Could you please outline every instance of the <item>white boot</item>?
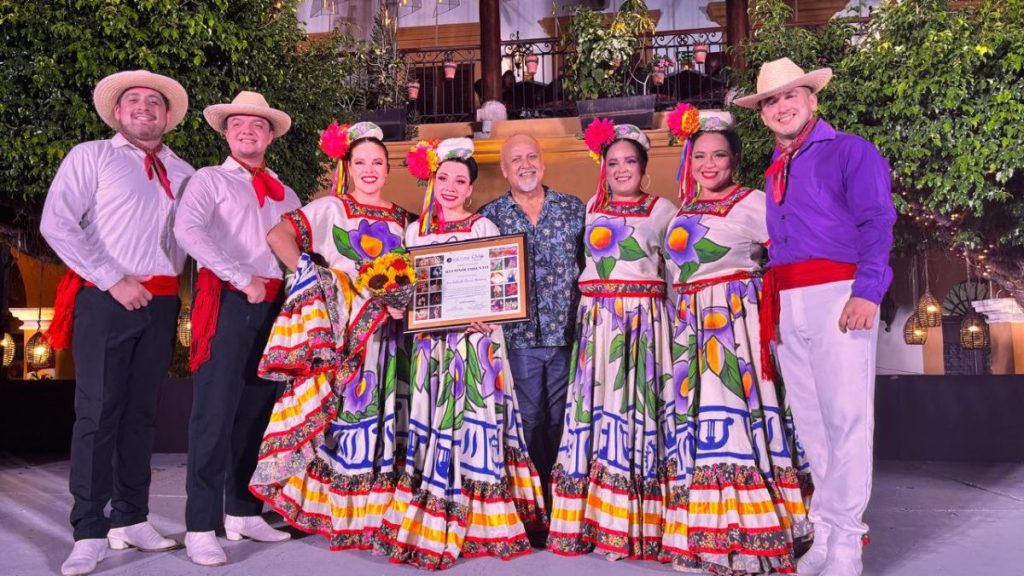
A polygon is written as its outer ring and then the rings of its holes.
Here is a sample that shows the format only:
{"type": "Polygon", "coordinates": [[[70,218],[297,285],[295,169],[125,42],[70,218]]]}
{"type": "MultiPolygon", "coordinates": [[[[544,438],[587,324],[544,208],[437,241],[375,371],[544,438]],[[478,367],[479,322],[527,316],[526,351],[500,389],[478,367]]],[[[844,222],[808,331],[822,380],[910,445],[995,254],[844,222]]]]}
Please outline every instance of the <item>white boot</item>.
{"type": "Polygon", "coordinates": [[[840,532],[831,535],[828,559],[822,571],[822,576],[861,576],[863,571],[862,553],[863,547],[862,534],[840,532]]]}
{"type": "Polygon", "coordinates": [[[61,575],[66,576],[79,576],[91,573],[105,557],[108,543],[106,538],[95,538],[91,539],[84,539],[76,541],[70,554],[61,567],[61,575]]]}
{"type": "Polygon", "coordinates": [[[109,529],[107,537],[111,548],[115,550],[122,550],[133,547],[145,552],[157,552],[171,550],[179,547],[179,543],[171,539],[163,537],[156,530],[147,520],[133,525],[109,529]]]}
{"type": "Polygon", "coordinates": [[[273,528],[260,516],[247,516],[243,517],[226,515],[225,520],[225,529],[227,540],[238,541],[247,538],[260,542],[277,542],[289,540],[291,537],[290,533],[273,528]]]}
{"type": "Polygon", "coordinates": [[[188,556],[193,563],[204,566],[217,566],[224,565],[227,560],[226,555],[219,543],[214,531],[208,531],[206,532],[187,532],[185,538],[185,544],[188,556]]]}
{"type": "Polygon", "coordinates": [[[800,576],[816,576],[821,574],[826,563],[828,555],[830,530],[827,526],[822,523],[816,523],[814,531],[814,540],[811,548],[798,560],[797,573],[800,576]]]}

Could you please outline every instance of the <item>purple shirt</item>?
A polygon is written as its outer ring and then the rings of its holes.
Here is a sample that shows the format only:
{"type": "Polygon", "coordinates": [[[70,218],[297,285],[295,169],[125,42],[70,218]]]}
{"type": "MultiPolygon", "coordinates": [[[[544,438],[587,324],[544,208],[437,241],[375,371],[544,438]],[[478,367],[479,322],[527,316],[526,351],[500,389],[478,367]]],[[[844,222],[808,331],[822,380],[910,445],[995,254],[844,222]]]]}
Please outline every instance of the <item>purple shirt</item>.
{"type": "Polygon", "coordinates": [[[892,279],[889,256],[893,241],[892,229],[897,217],[891,196],[891,175],[888,163],[871,143],[858,136],[838,131],[823,120],[819,120],[801,150],[791,162],[786,195],[782,204],[778,206],[773,199],[770,178],[766,184],[767,224],[771,240],[770,265],[790,264],[817,258],[857,264],[851,295],[880,303],[892,279]]]}

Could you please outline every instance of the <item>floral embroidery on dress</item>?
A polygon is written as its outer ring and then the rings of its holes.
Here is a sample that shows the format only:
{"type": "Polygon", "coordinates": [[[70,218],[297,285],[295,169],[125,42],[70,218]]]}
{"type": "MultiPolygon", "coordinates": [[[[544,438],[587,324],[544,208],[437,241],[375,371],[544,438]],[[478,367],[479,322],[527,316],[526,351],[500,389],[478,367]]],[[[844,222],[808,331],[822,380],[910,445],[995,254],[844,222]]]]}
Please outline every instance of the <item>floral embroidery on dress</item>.
{"type": "Polygon", "coordinates": [[[726,216],[732,209],[737,204],[751,192],[752,188],[738,187],[734,192],[723,198],[712,200],[705,200],[697,198],[690,203],[680,208],[680,213],[695,214],[705,214],[719,216],[726,216]]]}
{"type": "Polygon", "coordinates": [[[343,228],[335,225],[332,232],[334,243],[339,254],[356,262],[373,259],[381,255],[386,254],[402,246],[402,237],[392,232],[387,223],[382,221],[372,222],[365,220],[360,220],[356,229],[352,230],[343,228]]]}
{"type": "Polygon", "coordinates": [[[602,214],[617,216],[649,216],[660,197],[648,194],[645,194],[635,201],[607,201],[595,211],[602,214]]]}
{"type": "Polygon", "coordinates": [[[721,258],[729,252],[730,248],[718,244],[706,238],[709,228],[701,223],[701,216],[692,216],[681,213],[672,222],[665,237],[665,251],[671,260],[680,269],[677,282],[684,283],[696,272],[700,264],[713,262],[721,258]]]}

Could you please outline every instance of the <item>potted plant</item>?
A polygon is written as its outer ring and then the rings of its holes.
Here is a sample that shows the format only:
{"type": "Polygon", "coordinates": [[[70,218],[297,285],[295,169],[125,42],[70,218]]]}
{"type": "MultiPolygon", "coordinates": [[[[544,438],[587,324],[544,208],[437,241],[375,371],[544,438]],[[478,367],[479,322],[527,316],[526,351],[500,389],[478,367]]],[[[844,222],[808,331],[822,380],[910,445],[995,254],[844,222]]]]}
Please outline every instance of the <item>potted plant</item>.
{"type": "Polygon", "coordinates": [[[539,56],[531,52],[526,54],[524,61],[525,61],[525,65],[526,73],[532,76],[536,74],[539,64],[539,56]]]}
{"type": "Polygon", "coordinates": [[[609,20],[604,14],[579,5],[572,8],[570,22],[563,37],[563,44],[571,49],[566,59],[564,87],[567,96],[576,100],[581,122],[584,126],[597,116],[612,117],[618,122],[628,122],[649,128],[652,123],[655,95],[631,96],[643,82],[645,71],[649,69],[642,57],[642,52],[655,28],[644,0],[625,0],[618,11],[609,20]],[[618,101],[605,101],[613,98],[618,101]]]}
{"type": "Polygon", "coordinates": [[[659,86],[664,84],[667,72],[675,63],[669,56],[659,56],[652,66],[652,70],[651,77],[654,84],[659,86]]]}
{"type": "Polygon", "coordinates": [[[421,85],[418,79],[412,78],[407,84],[407,92],[408,100],[413,101],[417,100],[421,85]]]}
{"type": "Polygon", "coordinates": [[[446,52],[443,56],[443,71],[445,79],[450,80],[454,79],[455,77],[458,65],[454,58],[454,55],[450,52],[446,52]]]}
{"type": "Polygon", "coordinates": [[[706,44],[696,44],[693,51],[694,57],[694,62],[699,64],[703,64],[706,60],[707,55],[709,51],[709,46],[706,44]]]}

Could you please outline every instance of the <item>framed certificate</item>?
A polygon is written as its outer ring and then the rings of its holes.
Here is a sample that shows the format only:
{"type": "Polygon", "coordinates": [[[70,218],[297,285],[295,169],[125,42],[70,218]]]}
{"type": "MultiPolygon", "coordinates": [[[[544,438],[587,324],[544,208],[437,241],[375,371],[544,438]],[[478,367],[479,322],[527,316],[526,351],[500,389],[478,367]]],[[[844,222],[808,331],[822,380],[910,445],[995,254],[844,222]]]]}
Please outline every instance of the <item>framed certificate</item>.
{"type": "Polygon", "coordinates": [[[414,332],[463,328],[474,322],[499,323],[522,321],[529,317],[525,234],[516,234],[408,248],[416,269],[417,283],[407,316],[407,331],[414,332]]]}

